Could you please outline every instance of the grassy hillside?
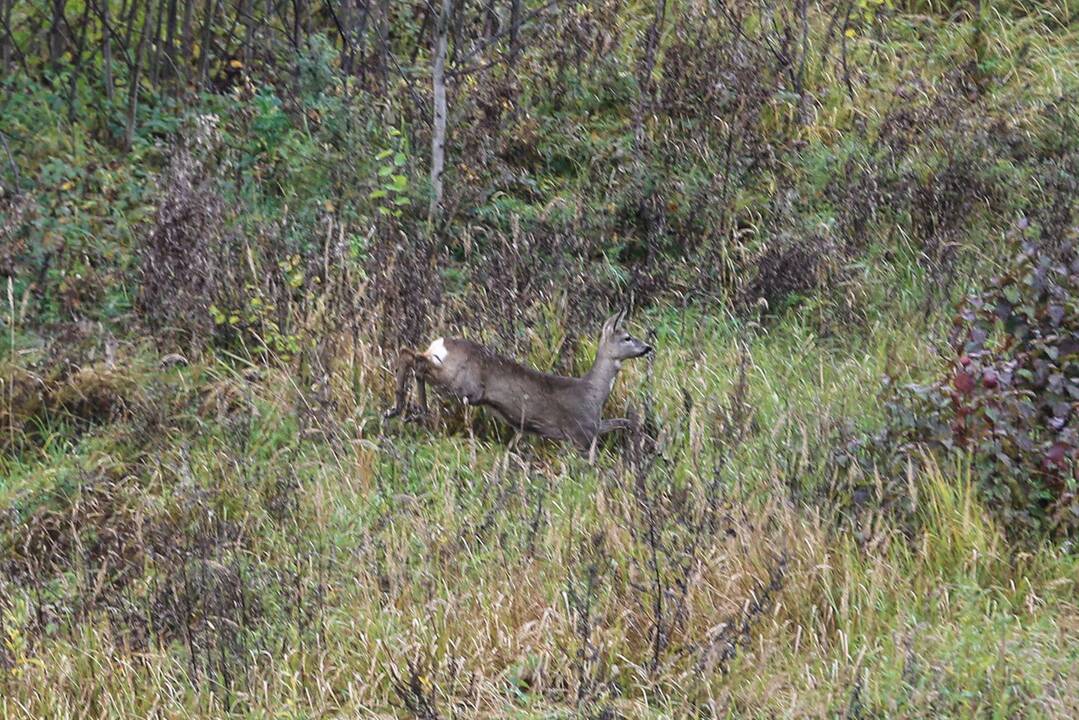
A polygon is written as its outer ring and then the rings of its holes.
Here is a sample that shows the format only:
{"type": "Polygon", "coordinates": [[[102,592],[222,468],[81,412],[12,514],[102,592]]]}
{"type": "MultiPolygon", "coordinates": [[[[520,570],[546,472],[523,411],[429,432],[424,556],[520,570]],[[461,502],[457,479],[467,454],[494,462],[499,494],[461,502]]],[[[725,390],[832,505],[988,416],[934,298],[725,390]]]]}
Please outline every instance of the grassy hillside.
{"type": "Polygon", "coordinates": [[[443,203],[429,209],[436,6],[425,3],[258,3],[227,3],[1,3],[0,203],[0,717],[1072,717],[1079,714],[1079,514],[1075,402],[1079,397],[1079,126],[1079,13],[1067,2],[732,2],[458,3],[448,18],[448,144],[443,203]],[[603,316],[632,303],[634,330],[657,350],[623,368],[605,414],[633,417],[635,429],[606,439],[593,466],[565,447],[509,432],[486,414],[445,398],[423,422],[384,421],[397,349],[452,332],[483,341],[542,370],[577,374],[589,367],[603,316]]]}

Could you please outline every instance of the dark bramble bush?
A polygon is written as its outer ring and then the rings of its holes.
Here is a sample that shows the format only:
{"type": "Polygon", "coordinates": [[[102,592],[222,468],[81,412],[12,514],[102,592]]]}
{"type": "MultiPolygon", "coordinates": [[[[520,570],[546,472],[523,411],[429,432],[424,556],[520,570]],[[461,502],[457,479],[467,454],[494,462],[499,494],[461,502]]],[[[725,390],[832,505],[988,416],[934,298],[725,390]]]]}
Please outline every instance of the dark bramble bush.
{"type": "Polygon", "coordinates": [[[1000,511],[1007,524],[1048,529],[1060,534],[1072,534],[1079,529],[1079,500],[1076,495],[1078,435],[1075,419],[1079,390],[1079,267],[1074,236],[1056,245],[1019,238],[1019,251],[1011,268],[991,283],[987,290],[972,297],[956,319],[954,346],[961,353],[952,387],[952,433],[957,447],[970,449],[978,461],[979,480],[986,498],[1000,511]]]}
{"type": "Polygon", "coordinates": [[[1014,257],[1003,273],[965,301],[956,314],[949,344],[954,355],[944,376],[931,384],[902,387],[886,403],[888,418],[885,430],[864,445],[856,445],[854,456],[901,484],[906,463],[918,447],[968,456],[981,498],[1010,534],[1017,537],[1042,535],[1073,536],[1079,531],[1079,499],[1075,490],[1079,479],[1079,431],[1076,426],[1076,408],[1079,404],[1079,258],[1076,253],[1076,231],[1062,238],[1044,233],[1035,240],[1025,219],[1013,234],[1014,257]]]}

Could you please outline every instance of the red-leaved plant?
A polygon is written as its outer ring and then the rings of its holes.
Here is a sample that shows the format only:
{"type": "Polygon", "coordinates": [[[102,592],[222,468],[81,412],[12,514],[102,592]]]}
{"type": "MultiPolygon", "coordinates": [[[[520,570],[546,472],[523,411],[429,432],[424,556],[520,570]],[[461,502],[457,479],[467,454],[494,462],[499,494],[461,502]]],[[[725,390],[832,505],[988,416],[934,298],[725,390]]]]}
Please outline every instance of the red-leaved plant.
{"type": "Polygon", "coordinates": [[[1018,251],[1008,269],[980,293],[972,295],[956,316],[952,339],[958,356],[953,380],[949,388],[951,445],[972,451],[983,494],[991,506],[1001,511],[1005,521],[1070,535],[1079,529],[1079,502],[1076,491],[1079,432],[1075,418],[1079,397],[1079,265],[1074,236],[1055,242],[1035,242],[1026,237],[1027,221],[1021,221],[1014,238],[1018,251]]]}
{"type": "Polygon", "coordinates": [[[1012,537],[1050,535],[1062,537],[1079,535],[1079,460],[1079,426],[1079,257],[1076,253],[1077,228],[1064,237],[1035,239],[1025,219],[1012,232],[1013,255],[1005,271],[960,304],[949,340],[954,359],[947,374],[934,383],[899,388],[886,403],[888,418],[884,429],[870,440],[849,445],[840,464],[853,459],[864,468],[874,467],[897,489],[903,485],[903,471],[914,448],[969,455],[980,497],[1012,537]]]}

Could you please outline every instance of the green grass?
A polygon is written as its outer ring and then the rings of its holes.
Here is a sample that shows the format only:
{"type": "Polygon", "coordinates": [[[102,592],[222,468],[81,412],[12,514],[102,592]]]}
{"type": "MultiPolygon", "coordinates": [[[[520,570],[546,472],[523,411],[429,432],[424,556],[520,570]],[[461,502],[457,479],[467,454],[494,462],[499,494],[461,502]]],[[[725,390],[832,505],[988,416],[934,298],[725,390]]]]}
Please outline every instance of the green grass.
{"type": "MultiPolygon", "coordinates": [[[[625,365],[606,413],[640,417],[659,451],[634,448],[632,436],[606,440],[594,466],[561,446],[512,435],[484,413],[447,400],[425,425],[380,420],[391,395],[390,358],[373,338],[383,302],[367,252],[411,225],[376,234],[379,151],[408,151],[404,170],[421,206],[427,146],[409,147],[404,85],[384,96],[354,95],[339,78],[293,97],[289,80],[259,82],[250,96],[205,94],[185,109],[178,101],[145,98],[132,153],[119,157],[107,107],[96,121],[68,118],[60,90],[12,79],[2,119],[33,199],[26,248],[11,255],[12,290],[0,317],[0,718],[82,717],[287,718],[424,716],[508,718],[851,717],[1079,717],[1079,560],[1071,543],[1013,547],[979,501],[967,461],[922,457],[896,490],[872,476],[867,498],[855,503],[831,454],[885,420],[881,386],[941,378],[949,305],[993,267],[1004,228],[1051,196],[1035,182],[1043,144],[1075,145],[1065,116],[1079,85],[1079,43],[1068,3],[987,2],[979,52],[966,3],[909,2],[877,24],[855,15],[848,38],[849,91],[833,44],[828,62],[809,54],[805,122],[792,124],[793,93],[772,95],[744,130],[773,155],[710,207],[736,107],[724,118],[645,118],[646,152],[633,157],[640,42],[654,15],[646,3],[610,4],[595,12],[621,29],[609,57],[552,81],[551,48],[538,41],[520,57],[518,109],[491,138],[460,121],[451,138],[517,153],[497,132],[519,138],[530,159],[516,164],[450,157],[465,203],[439,256],[445,292],[430,328],[479,301],[472,273],[491,247],[541,235],[592,233],[604,239],[571,267],[572,285],[537,276],[538,290],[514,330],[521,358],[542,369],[588,367],[597,327],[572,327],[578,276],[602,297],[630,285],[619,254],[639,251],[632,218],[646,198],[662,201],[678,240],[715,230],[717,294],[675,301],[699,259],[670,246],[671,291],[636,315],[636,329],[654,331],[655,356],[625,365]],[[140,280],[139,244],[153,226],[171,135],[194,136],[213,112],[221,135],[203,149],[209,186],[228,206],[212,230],[248,241],[222,314],[262,313],[236,341],[209,340],[184,367],[162,369],[159,348],[132,316],[140,280]],[[958,278],[941,291],[906,193],[927,190],[954,155],[985,152],[994,162],[969,176],[997,191],[993,207],[971,212],[955,241],[958,278]],[[728,309],[764,252],[785,235],[865,245],[834,259],[809,290],[786,294],[762,317],[728,309]],[[937,100],[966,104],[952,126],[923,122],[892,168],[877,141],[885,117],[899,108],[920,112],[937,100]],[[881,196],[908,209],[872,206],[864,237],[842,237],[835,223],[861,187],[841,182],[864,169],[867,180],[902,186],[881,196]],[[973,58],[986,85],[977,98],[941,91],[973,58]],[[104,322],[53,346],[50,322],[72,331],[72,318],[104,322]],[[329,316],[360,301],[373,303],[356,326],[329,316]],[[991,131],[1017,140],[988,151],[973,141],[991,131]],[[912,511],[904,523],[884,503],[896,491],[912,511]],[[337,235],[351,250],[336,268],[328,250],[337,235]],[[313,259],[328,269],[320,288],[304,273],[313,259]],[[326,378],[311,369],[311,355],[328,358],[326,378]],[[120,334],[113,358],[103,352],[107,333],[120,334]],[[789,215],[776,198],[790,189],[796,197],[789,215]]],[[[494,104],[504,90],[477,73],[461,87],[494,104]]],[[[829,17],[814,5],[810,44],[820,51],[829,17]]],[[[576,4],[558,22],[588,26],[590,5],[576,4]]],[[[466,91],[451,107],[480,117],[466,91]]],[[[81,104],[90,113],[97,90],[87,84],[81,104]]],[[[662,45],[654,76],[671,71],[662,45]]],[[[678,3],[678,12],[704,12],[711,6],[678,3]]]]}
{"type": "MultiPolygon", "coordinates": [[[[656,359],[627,367],[612,402],[612,412],[650,397],[665,453],[651,495],[640,496],[633,468],[616,445],[604,449],[595,468],[547,443],[526,439],[515,445],[469,433],[457,420],[430,428],[378,424],[372,414],[386,398],[386,377],[372,375],[354,402],[368,411],[303,432],[297,421],[298,392],[277,370],[253,384],[214,361],[176,373],[144,369],[139,381],[208,387],[174,412],[152,452],[139,457],[124,423],[93,428],[64,452],[8,461],[0,502],[28,518],[66,518],[85,545],[115,529],[168,527],[180,546],[216,522],[233,528],[187,559],[192,569],[206,551],[212,568],[238,568],[258,615],[245,624],[243,650],[232,648],[221,618],[196,626],[211,652],[197,646],[194,661],[183,637],[134,648],[129,622],[102,609],[73,617],[61,611],[87,598],[86,572],[107,579],[115,572],[86,550],[67,557],[40,587],[7,584],[3,616],[6,658],[0,711],[5,717],[171,716],[317,717],[399,713],[394,676],[408,684],[409,662],[415,663],[418,687],[442,712],[493,717],[566,717],[607,707],[630,717],[676,717],[705,710],[725,716],[880,714],[891,716],[1068,717],[1076,708],[1076,558],[1063,549],[1012,551],[977,503],[964,467],[913,467],[910,485],[925,532],[907,539],[878,514],[860,540],[830,528],[824,507],[790,502],[788,486],[825,483],[818,456],[830,425],[848,417],[871,425],[880,376],[902,377],[928,371],[918,322],[868,328],[862,338],[821,338],[794,317],[765,331],[738,322],[658,310],[642,320],[658,330],[656,359]],[[695,550],[692,572],[680,575],[678,552],[660,558],[665,593],[687,576],[686,614],[653,668],[651,562],[642,501],[670,518],[658,530],[672,547],[688,538],[682,521],[707,507],[707,492],[721,492],[722,529],[695,550]],[[715,446],[717,415],[738,383],[744,348],[750,413],[745,437],[733,448],[715,446]],[[727,623],[738,623],[776,565],[778,552],[787,556],[783,580],[764,610],[750,614],[732,658],[719,659],[727,644],[704,650],[727,623]],[[43,596],[58,616],[43,633],[29,633],[32,610],[43,596]],[[712,467],[722,459],[722,484],[710,485],[712,467]],[[684,517],[671,502],[677,492],[687,493],[684,517]],[[77,471],[84,485],[55,493],[77,471]]],[[[160,558],[143,557],[143,576],[125,589],[125,600],[150,613],[152,588],[170,570],[160,558]]]]}

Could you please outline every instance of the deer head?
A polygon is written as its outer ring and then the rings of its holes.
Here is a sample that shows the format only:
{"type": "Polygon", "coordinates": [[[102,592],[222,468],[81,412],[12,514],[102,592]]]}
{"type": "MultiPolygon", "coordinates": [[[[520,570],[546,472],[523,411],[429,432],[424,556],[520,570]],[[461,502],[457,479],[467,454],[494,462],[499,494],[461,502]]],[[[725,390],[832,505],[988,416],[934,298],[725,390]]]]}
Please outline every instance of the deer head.
{"type": "Polygon", "coordinates": [[[623,324],[628,313],[624,309],[609,317],[604,323],[597,352],[597,361],[601,359],[619,361],[640,357],[652,351],[652,347],[629,334],[623,324]]]}

